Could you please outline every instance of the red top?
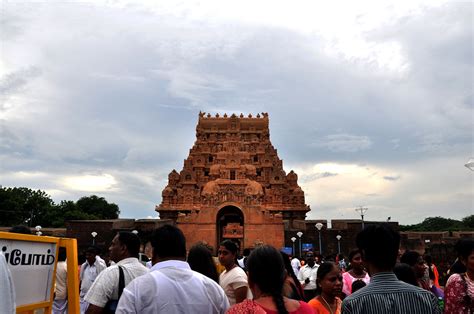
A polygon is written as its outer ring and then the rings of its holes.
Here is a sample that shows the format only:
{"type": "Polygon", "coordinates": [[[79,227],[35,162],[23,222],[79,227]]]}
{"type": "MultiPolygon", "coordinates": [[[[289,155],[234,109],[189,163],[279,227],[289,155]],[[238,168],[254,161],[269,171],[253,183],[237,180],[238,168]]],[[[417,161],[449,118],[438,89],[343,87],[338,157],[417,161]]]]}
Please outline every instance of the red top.
{"type": "MultiPolygon", "coordinates": [[[[278,314],[278,311],[274,310],[267,309],[259,305],[253,300],[246,299],[246,300],[231,307],[226,313],[229,314],[278,314]]],[[[314,314],[313,309],[306,303],[302,301],[298,301],[300,305],[298,309],[288,313],[291,314],[314,314]]]]}

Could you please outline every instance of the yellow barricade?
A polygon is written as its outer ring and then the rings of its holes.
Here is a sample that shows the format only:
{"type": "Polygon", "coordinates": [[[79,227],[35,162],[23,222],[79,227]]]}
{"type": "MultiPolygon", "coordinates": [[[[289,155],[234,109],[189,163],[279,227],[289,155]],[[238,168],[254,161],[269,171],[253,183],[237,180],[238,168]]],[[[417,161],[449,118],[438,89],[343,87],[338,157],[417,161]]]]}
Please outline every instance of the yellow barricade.
{"type": "Polygon", "coordinates": [[[14,233],[0,232],[0,248],[7,261],[8,267],[11,273],[15,288],[16,300],[16,309],[17,313],[33,313],[38,312],[51,313],[54,300],[54,287],[56,276],[56,272],[59,247],[65,247],[67,255],[67,282],[68,304],[68,313],[79,313],[79,288],[78,267],[77,244],[76,239],[62,238],[21,234],[14,233]]]}

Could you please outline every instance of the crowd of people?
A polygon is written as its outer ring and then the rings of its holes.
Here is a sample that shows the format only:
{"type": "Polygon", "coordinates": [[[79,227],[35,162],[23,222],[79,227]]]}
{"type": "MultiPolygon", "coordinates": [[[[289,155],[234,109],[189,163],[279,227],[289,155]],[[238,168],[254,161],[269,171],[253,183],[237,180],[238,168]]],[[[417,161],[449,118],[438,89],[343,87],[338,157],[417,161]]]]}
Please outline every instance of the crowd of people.
{"type": "MultiPolygon", "coordinates": [[[[85,251],[86,261],[80,265],[80,313],[231,313],[292,313],[296,314],[317,313],[325,314],[348,313],[446,313],[451,314],[474,313],[474,238],[462,238],[456,245],[458,260],[451,270],[449,279],[444,287],[439,285],[439,276],[436,266],[429,255],[424,256],[415,251],[408,250],[400,254],[400,235],[387,224],[366,226],[356,237],[355,248],[349,254],[347,260],[341,255],[326,259],[309,251],[302,260],[288,255],[271,246],[265,245],[243,251],[243,256],[239,256],[240,249],[234,241],[224,240],[217,249],[217,257],[212,255],[212,249],[203,244],[194,245],[187,253],[185,236],[176,226],[166,225],[156,229],[144,247],[151,260],[145,265],[138,260],[141,243],[137,235],[130,232],[119,232],[112,241],[109,250],[110,261],[104,261],[93,246],[85,251]]],[[[58,261],[55,298],[53,313],[67,313],[66,274],[65,253],[61,250],[58,255],[58,261]]]]}

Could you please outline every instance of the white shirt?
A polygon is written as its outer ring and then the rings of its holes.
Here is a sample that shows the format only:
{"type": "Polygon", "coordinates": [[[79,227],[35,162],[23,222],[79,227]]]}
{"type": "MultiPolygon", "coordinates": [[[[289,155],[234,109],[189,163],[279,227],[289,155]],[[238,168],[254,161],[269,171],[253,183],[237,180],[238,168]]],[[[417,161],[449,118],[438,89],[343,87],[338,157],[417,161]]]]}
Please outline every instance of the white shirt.
{"type": "Polygon", "coordinates": [[[59,261],[57,264],[56,274],[55,291],[55,300],[63,300],[67,299],[67,263],[64,261],[59,261]]]}
{"type": "Polygon", "coordinates": [[[148,263],[147,261],[145,266],[149,269],[151,269],[153,265],[152,266],[152,261],[148,261],[148,263]]]}
{"type": "Polygon", "coordinates": [[[294,257],[291,261],[291,265],[293,269],[295,275],[297,276],[300,268],[300,260],[298,258],[294,257]]]}
{"type": "Polygon", "coordinates": [[[96,261],[97,261],[102,264],[107,265],[107,264],[104,259],[103,259],[98,255],[96,255],[96,261]]]}
{"type": "MultiPolygon", "coordinates": [[[[236,304],[235,290],[242,287],[248,287],[248,282],[246,273],[241,268],[236,266],[229,271],[225,270],[220,274],[219,281],[220,286],[224,289],[225,293],[229,299],[230,305],[236,304]]],[[[250,289],[247,289],[247,298],[249,298],[249,293],[250,289]]]]}
{"type": "Polygon", "coordinates": [[[187,262],[175,260],[170,260],[162,262],[156,263],[151,269],[150,273],[133,280],[124,290],[119,302],[116,313],[141,313],[145,314],[162,313],[191,313],[196,314],[225,313],[229,307],[229,302],[222,288],[213,280],[197,272],[191,270],[187,262]]]}
{"type": "Polygon", "coordinates": [[[316,287],[316,282],[317,272],[319,265],[315,263],[313,267],[311,267],[307,264],[300,268],[299,272],[297,277],[300,282],[302,285],[304,290],[315,290],[317,286],[316,287]],[[306,278],[310,278],[310,281],[307,285],[305,282],[306,278]]]}
{"type": "Polygon", "coordinates": [[[99,273],[106,269],[107,267],[105,264],[96,259],[92,267],[87,261],[81,265],[80,274],[81,285],[80,290],[80,296],[82,300],[97,277],[99,273]]]}
{"type": "Polygon", "coordinates": [[[101,272],[87,293],[84,299],[91,304],[101,307],[105,307],[105,306],[109,300],[118,300],[119,280],[119,271],[118,266],[122,266],[124,274],[124,280],[125,286],[137,277],[146,274],[149,270],[135,258],[126,258],[109,267],[105,271],[101,272]]]}
{"type": "Polygon", "coordinates": [[[15,297],[15,291],[14,287],[13,282],[9,268],[3,252],[0,252],[0,309],[0,313],[12,314],[16,312],[15,297]]]}

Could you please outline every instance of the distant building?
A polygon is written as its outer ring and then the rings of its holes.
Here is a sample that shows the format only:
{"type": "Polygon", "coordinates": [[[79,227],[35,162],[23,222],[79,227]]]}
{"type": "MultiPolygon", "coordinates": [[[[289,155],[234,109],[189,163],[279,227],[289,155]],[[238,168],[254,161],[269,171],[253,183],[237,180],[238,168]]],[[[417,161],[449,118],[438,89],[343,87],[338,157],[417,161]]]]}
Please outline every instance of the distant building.
{"type": "Polygon", "coordinates": [[[287,174],[283,168],[283,163],[270,141],[269,128],[269,118],[267,113],[258,114],[254,117],[239,115],[223,116],[200,113],[196,130],[196,140],[184,162],[183,168],[179,172],[172,170],[168,177],[168,184],[162,192],[162,202],[156,208],[161,218],[172,220],[184,232],[189,247],[197,242],[206,242],[215,248],[223,239],[230,239],[239,243],[241,249],[254,247],[264,243],[280,248],[284,245],[284,222],[291,226],[295,220],[303,220],[310,209],[305,203],[304,193],[297,182],[297,174],[291,171],[287,174]]]}

